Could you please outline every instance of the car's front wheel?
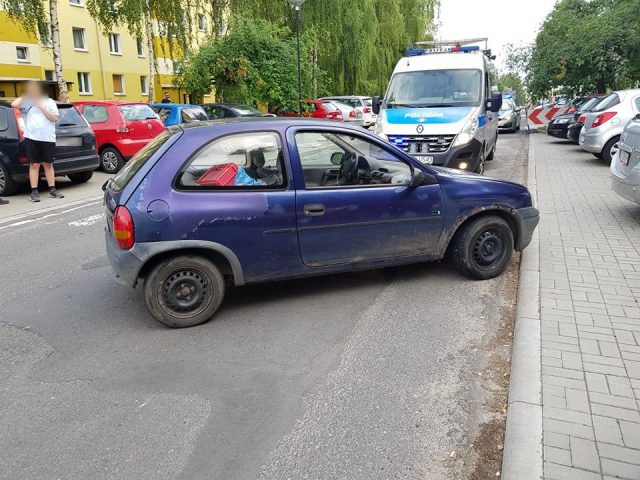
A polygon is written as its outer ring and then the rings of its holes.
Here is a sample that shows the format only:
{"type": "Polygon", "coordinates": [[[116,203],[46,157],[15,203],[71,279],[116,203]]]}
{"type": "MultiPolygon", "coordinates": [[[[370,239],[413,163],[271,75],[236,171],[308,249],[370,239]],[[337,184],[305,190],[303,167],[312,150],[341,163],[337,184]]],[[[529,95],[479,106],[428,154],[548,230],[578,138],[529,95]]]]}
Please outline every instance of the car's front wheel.
{"type": "Polygon", "coordinates": [[[144,285],[145,299],[148,309],[155,319],[167,326],[174,328],[179,328],[195,326],[208,321],[218,309],[224,297],[225,291],[224,279],[219,269],[212,263],[203,257],[192,255],[183,255],[166,260],[157,265],[146,279],[144,285]]]}
{"type": "Polygon", "coordinates": [[[505,269],[511,257],[514,246],[514,238],[510,226],[503,218],[493,215],[483,216],[464,224],[454,237],[451,252],[453,262],[456,269],[470,278],[481,280],[492,278],[502,273],[505,269]]]}

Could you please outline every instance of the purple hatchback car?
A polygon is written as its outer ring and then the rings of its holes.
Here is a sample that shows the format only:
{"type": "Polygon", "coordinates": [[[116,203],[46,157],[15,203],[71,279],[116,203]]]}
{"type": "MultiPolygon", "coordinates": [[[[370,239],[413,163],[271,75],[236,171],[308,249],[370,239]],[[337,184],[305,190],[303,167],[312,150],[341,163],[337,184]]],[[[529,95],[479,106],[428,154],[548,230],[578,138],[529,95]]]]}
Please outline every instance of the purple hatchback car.
{"type": "Polygon", "coordinates": [[[195,326],[210,319],[222,303],[226,286],[437,260],[449,254],[457,270],[474,279],[487,279],[502,273],[514,251],[527,247],[539,218],[527,189],[522,185],[455,170],[424,165],[397,148],[359,128],[326,121],[276,118],[203,122],[185,127],[174,127],[159,136],[125,165],[119,174],[104,185],[107,216],[106,242],[108,258],[120,281],[134,287],[143,278],[146,303],[154,318],[171,327],[195,326]]]}

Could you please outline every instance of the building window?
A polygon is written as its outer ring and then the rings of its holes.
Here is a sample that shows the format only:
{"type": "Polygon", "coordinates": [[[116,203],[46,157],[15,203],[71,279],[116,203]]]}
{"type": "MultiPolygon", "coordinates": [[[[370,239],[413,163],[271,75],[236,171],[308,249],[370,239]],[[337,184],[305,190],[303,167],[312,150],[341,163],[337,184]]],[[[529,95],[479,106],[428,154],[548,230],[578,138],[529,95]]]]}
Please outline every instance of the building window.
{"type": "Polygon", "coordinates": [[[82,7],[83,5],[83,1],[81,0],[69,0],[69,4],[75,6],[82,7]]]}
{"type": "Polygon", "coordinates": [[[122,74],[113,74],[112,77],[114,94],[117,95],[123,95],[125,94],[125,90],[124,77],[122,74]]]}
{"type": "Polygon", "coordinates": [[[16,49],[16,54],[18,62],[25,63],[29,63],[30,61],[29,52],[29,48],[25,46],[17,46],[16,49]]]}
{"type": "Polygon", "coordinates": [[[45,70],[45,80],[48,82],[53,82],[55,79],[54,71],[52,70],[45,70]]]}
{"type": "Polygon", "coordinates": [[[205,15],[199,14],[198,17],[198,29],[202,32],[206,32],[207,30],[207,23],[205,15]]]}
{"type": "Polygon", "coordinates": [[[92,93],[90,73],[86,72],[78,72],[77,76],[78,82],[78,89],[80,94],[88,95],[92,93]]]}
{"type": "Polygon", "coordinates": [[[109,41],[110,53],[113,54],[121,55],[122,53],[120,41],[120,34],[114,33],[110,33],[109,36],[109,41]]]}
{"type": "Polygon", "coordinates": [[[143,40],[142,38],[138,38],[136,39],[137,51],[137,55],[140,57],[144,57],[144,47],[143,40]]]}
{"type": "Polygon", "coordinates": [[[86,36],[86,32],[84,28],[73,27],[73,34],[74,50],[87,51],[86,36]]]}
{"type": "Polygon", "coordinates": [[[147,95],[148,93],[148,83],[147,76],[140,76],[140,86],[142,95],[147,95]]]}

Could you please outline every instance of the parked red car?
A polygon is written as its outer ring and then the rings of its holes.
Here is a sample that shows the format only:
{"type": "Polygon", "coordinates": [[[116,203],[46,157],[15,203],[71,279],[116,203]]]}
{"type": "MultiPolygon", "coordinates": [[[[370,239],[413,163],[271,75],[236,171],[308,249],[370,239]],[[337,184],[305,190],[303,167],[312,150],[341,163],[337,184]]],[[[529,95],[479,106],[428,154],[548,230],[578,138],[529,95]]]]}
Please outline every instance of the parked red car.
{"type": "MultiPolygon", "coordinates": [[[[343,117],[341,112],[336,105],[334,105],[331,101],[323,100],[311,100],[307,99],[301,101],[303,109],[302,117],[343,121],[343,117]]],[[[278,114],[278,116],[287,117],[300,117],[301,115],[297,112],[292,112],[288,113],[284,113],[278,114]]]]}
{"type": "Polygon", "coordinates": [[[74,102],[75,106],[83,115],[94,131],[102,169],[108,173],[116,173],[123,167],[124,163],[148,143],[157,135],[165,130],[165,126],[159,117],[148,104],[137,102],[127,102],[100,100],[98,101],[84,101],[74,102]]]}

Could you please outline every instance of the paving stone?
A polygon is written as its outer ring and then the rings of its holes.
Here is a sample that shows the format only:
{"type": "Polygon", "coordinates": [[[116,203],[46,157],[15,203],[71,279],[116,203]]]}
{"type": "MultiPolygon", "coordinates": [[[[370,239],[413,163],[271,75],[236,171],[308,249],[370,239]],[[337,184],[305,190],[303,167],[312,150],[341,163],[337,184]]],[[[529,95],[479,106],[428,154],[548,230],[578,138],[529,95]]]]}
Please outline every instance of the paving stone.
{"type": "Polygon", "coordinates": [[[618,420],[611,418],[594,415],[593,414],[592,419],[595,433],[595,437],[599,442],[603,442],[620,445],[625,445],[618,420]]]}
{"type": "Polygon", "coordinates": [[[605,458],[601,458],[602,469],[603,473],[611,475],[615,478],[634,480],[640,479],[640,465],[635,465],[621,462],[605,458]]]}
{"type": "Polygon", "coordinates": [[[547,480],[602,480],[602,475],[598,473],[585,471],[585,470],[569,467],[549,462],[545,462],[544,467],[544,478],[547,480]]]}
{"type": "Polygon", "coordinates": [[[570,449],[572,462],[572,466],[583,469],[596,472],[600,472],[600,465],[598,453],[595,442],[586,439],[570,437],[570,449]]]}
{"type": "Polygon", "coordinates": [[[548,418],[543,418],[543,430],[551,432],[582,438],[594,440],[595,438],[593,429],[591,426],[572,423],[560,420],[548,418]]]}
{"type": "Polygon", "coordinates": [[[571,455],[569,450],[562,449],[550,446],[544,446],[544,457],[547,461],[558,464],[569,466],[571,466],[571,455]]]}
{"type": "Polygon", "coordinates": [[[565,392],[566,397],[565,402],[567,409],[582,412],[590,413],[590,408],[589,397],[586,391],[567,388],[565,392]]]}
{"type": "Polygon", "coordinates": [[[622,435],[623,442],[626,447],[638,449],[640,450],[640,424],[624,421],[619,421],[619,425],[622,435]]]}
{"type": "Polygon", "coordinates": [[[567,450],[570,448],[569,441],[569,437],[570,436],[551,432],[544,432],[544,438],[543,443],[546,445],[567,450]]]}

